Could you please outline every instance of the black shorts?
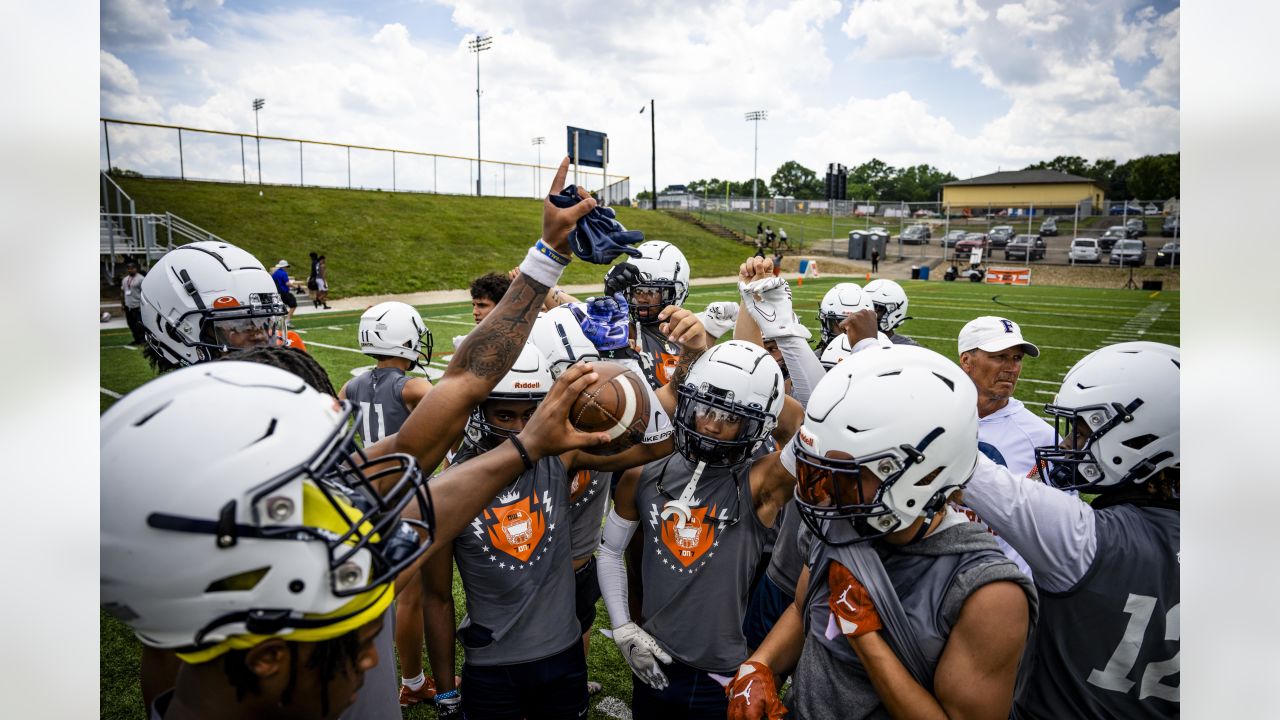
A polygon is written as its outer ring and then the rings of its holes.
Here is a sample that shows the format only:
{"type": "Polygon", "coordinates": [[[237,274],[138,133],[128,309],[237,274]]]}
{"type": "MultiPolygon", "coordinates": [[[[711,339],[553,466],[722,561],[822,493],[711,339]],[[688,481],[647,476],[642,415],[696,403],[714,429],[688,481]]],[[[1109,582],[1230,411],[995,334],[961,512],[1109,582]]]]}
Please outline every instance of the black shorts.
{"type": "Polygon", "coordinates": [[[281,293],[281,300],[286,306],[292,309],[297,307],[297,300],[292,292],[281,293]]]}
{"type": "Polygon", "coordinates": [[[583,567],[575,571],[575,609],[582,633],[586,633],[592,628],[597,612],[597,602],[602,596],[597,577],[596,560],[593,556],[583,567]]]}

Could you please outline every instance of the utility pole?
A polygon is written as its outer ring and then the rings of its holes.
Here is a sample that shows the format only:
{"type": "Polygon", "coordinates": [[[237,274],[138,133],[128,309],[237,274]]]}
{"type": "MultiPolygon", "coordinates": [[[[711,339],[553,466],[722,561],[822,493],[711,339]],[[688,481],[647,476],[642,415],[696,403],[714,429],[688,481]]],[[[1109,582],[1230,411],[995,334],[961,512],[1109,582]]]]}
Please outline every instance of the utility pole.
{"type": "Polygon", "coordinates": [[[535,198],[543,191],[543,187],[541,184],[540,177],[541,161],[540,159],[541,145],[545,144],[546,138],[542,136],[532,138],[531,144],[537,146],[538,158],[535,174],[536,174],[536,179],[535,198]]]}
{"type": "Polygon", "coordinates": [[[752,111],[745,114],[745,120],[754,123],[755,130],[754,137],[755,137],[753,155],[753,192],[752,211],[757,212],[758,180],[758,125],[759,121],[767,119],[767,111],[752,111]]]}
{"type": "Polygon", "coordinates": [[[490,49],[492,42],[492,37],[477,34],[476,38],[468,43],[469,50],[476,54],[476,71],[477,80],[476,87],[477,109],[477,157],[476,196],[482,195],[482,185],[481,178],[482,174],[481,145],[481,99],[479,54],[484,51],[490,49]]]}
{"type": "Polygon", "coordinates": [[[260,134],[258,114],[260,110],[264,107],[265,101],[263,98],[254,98],[252,105],[255,115],[255,128],[256,150],[258,170],[258,181],[260,185],[262,184],[260,146],[260,134]]]}
{"type": "MultiPolygon", "coordinates": [[[[653,192],[651,209],[656,211],[658,209],[657,202],[656,162],[656,123],[654,107],[654,100],[651,98],[649,107],[651,122],[651,167],[653,186],[653,192]]],[[[645,110],[644,105],[638,113],[643,114],[645,110]]]]}

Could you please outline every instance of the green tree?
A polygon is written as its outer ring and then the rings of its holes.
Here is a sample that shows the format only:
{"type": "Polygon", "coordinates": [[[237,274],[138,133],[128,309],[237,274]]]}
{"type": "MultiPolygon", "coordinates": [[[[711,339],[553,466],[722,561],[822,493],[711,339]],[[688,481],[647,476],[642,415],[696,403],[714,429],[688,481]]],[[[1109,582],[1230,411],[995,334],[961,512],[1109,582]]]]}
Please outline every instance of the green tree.
{"type": "Polygon", "coordinates": [[[1048,169],[1084,177],[1089,177],[1089,163],[1085,158],[1078,156],[1057,156],[1053,160],[1045,162],[1044,161],[1030,165],[1025,169],[1048,169]]]}
{"type": "Polygon", "coordinates": [[[790,196],[800,199],[822,199],[825,195],[822,181],[818,179],[815,172],[793,160],[781,164],[769,180],[769,185],[775,194],[781,196],[790,196]]]}
{"type": "Polygon", "coordinates": [[[865,185],[871,187],[874,192],[865,199],[881,199],[891,188],[895,179],[896,170],[879,159],[874,158],[869,161],[854,167],[849,172],[848,178],[850,184],[865,185]]]}
{"type": "Polygon", "coordinates": [[[1143,156],[1130,162],[1127,182],[1129,193],[1132,197],[1144,200],[1162,200],[1178,196],[1180,188],[1179,173],[1180,153],[1143,156]]]}
{"type": "Polygon", "coordinates": [[[892,174],[889,187],[880,199],[908,202],[926,202],[938,200],[942,185],[947,182],[955,181],[956,177],[950,173],[945,173],[930,165],[923,164],[898,170],[891,168],[892,174]]]}

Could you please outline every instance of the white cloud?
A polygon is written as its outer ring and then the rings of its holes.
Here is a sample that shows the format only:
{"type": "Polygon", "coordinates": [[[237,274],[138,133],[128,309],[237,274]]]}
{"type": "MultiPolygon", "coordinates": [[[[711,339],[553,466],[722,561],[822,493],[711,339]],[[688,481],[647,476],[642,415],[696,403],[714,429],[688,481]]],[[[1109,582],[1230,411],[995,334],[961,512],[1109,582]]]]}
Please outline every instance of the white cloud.
{"type": "Polygon", "coordinates": [[[100,9],[100,33],[103,47],[109,47],[116,51],[138,49],[162,49],[180,47],[190,50],[202,49],[205,43],[188,36],[190,25],[187,21],[173,18],[167,5],[161,0],[103,0],[100,9]]]}
{"type": "Polygon", "coordinates": [[[851,39],[864,41],[858,56],[868,60],[896,59],[945,56],[955,51],[964,28],[988,20],[989,14],[974,0],[855,0],[841,29],[851,39]]]}

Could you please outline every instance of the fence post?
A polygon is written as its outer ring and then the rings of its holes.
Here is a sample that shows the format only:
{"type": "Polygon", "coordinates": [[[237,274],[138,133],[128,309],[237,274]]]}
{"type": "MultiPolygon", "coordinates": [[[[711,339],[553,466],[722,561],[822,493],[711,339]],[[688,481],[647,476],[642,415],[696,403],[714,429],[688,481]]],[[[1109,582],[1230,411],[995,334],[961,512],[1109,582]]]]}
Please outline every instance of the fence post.
{"type": "Polygon", "coordinates": [[[244,142],[244,136],[240,135],[240,140],[242,160],[242,184],[247,184],[247,173],[245,161],[244,142]]]}
{"type": "Polygon", "coordinates": [[[183,149],[182,136],[182,129],[178,127],[179,159],[180,157],[180,176],[182,180],[185,180],[185,173],[183,149]]]}
{"type": "Polygon", "coordinates": [[[300,175],[300,179],[299,186],[301,187],[305,185],[305,181],[303,165],[303,145],[302,141],[299,141],[299,153],[300,175]]]}
{"type": "Polygon", "coordinates": [[[392,154],[393,186],[393,192],[397,191],[396,190],[396,166],[395,159],[396,155],[394,150],[392,150],[392,154]]]}
{"type": "Polygon", "coordinates": [[[351,174],[350,146],[347,146],[346,151],[347,149],[348,181],[348,189],[352,189],[351,174]]]}
{"type": "Polygon", "coordinates": [[[438,193],[437,178],[437,168],[438,156],[433,155],[433,193],[438,193]]]}

